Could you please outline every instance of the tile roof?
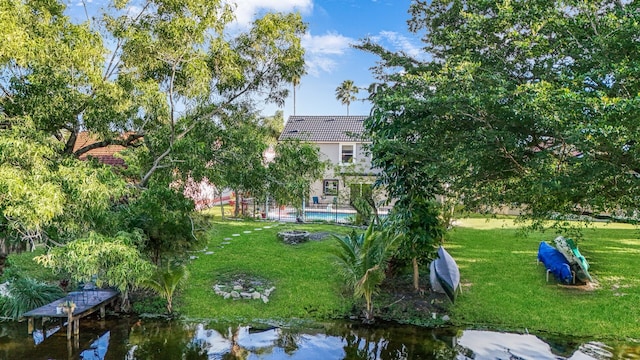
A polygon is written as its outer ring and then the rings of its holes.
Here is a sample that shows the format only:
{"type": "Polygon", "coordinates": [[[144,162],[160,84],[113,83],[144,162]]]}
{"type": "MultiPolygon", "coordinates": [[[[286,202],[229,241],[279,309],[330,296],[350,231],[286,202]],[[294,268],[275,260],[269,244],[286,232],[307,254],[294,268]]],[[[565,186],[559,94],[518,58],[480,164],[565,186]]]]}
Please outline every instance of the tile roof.
{"type": "Polygon", "coordinates": [[[369,116],[290,116],[278,140],[295,139],[316,142],[355,142],[362,141],[362,135],[364,131],[363,122],[369,116]]]}
{"type": "MultiPolygon", "coordinates": [[[[90,157],[95,158],[102,163],[109,165],[124,166],[125,164],[123,159],[116,157],[113,155],[125,149],[125,147],[118,145],[109,145],[109,146],[93,149],[81,155],[79,159],[84,160],[90,157]]],[[[73,150],[74,152],[81,148],[100,141],[100,139],[95,135],[84,131],[78,133],[76,141],[73,150]]]]}

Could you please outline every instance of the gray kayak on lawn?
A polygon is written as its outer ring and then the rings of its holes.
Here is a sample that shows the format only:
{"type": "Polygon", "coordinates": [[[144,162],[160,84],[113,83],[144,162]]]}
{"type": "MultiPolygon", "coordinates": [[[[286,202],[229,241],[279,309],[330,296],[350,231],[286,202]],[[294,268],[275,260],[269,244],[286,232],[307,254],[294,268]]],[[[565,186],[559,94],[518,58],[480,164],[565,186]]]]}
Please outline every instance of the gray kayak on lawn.
{"type": "Polygon", "coordinates": [[[430,265],[430,282],[432,290],[432,291],[440,293],[445,293],[445,291],[440,284],[440,282],[437,277],[436,274],[435,265],[435,261],[432,261],[430,265]]]}
{"type": "Polygon", "coordinates": [[[452,302],[456,302],[455,301],[460,283],[460,275],[458,265],[451,256],[441,245],[438,250],[438,258],[433,261],[433,266],[437,280],[437,282],[452,302]]]}

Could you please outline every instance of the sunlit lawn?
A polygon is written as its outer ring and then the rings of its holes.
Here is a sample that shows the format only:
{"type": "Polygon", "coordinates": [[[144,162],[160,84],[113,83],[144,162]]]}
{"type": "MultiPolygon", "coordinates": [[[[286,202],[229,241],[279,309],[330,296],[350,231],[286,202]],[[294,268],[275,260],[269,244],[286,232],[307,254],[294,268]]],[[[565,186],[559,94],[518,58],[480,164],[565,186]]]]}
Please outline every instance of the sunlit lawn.
{"type": "Polygon", "coordinates": [[[553,278],[547,283],[544,266],[536,261],[538,244],[541,240],[552,241],[556,234],[550,233],[531,233],[526,236],[516,230],[509,220],[464,219],[451,235],[451,240],[446,246],[459,265],[464,286],[463,294],[452,309],[454,321],[460,324],[525,331],[548,331],[579,336],[583,335],[622,338],[627,337],[640,338],[640,242],[637,231],[632,226],[623,224],[596,224],[593,229],[584,230],[584,239],[579,244],[580,251],[587,259],[591,266],[590,273],[597,282],[593,289],[575,288],[558,285],[553,278]]]}
{"type": "MultiPolygon", "coordinates": [[[[632,226],[623,224],[607,225],[600,224],[584,231],[584,238],[579,244],[581,252],[590,262],[592,276],[598,281],[593,288],[560,286],[553,278],[546,283],[545,268],[535,260],[540,240],[552,241],[556,233],[522,233],[511,220],[464,219],[458,222],[445,246],[457,261],[460,267],[463,290],[451,312],[454,323],[465,326],[532,332],[539,331],[579,336],[622,337],[640,338],[640,276],[640,235],[632,226]]],[[[342,281],[333,262],[332,253],[336,244],[330,239],[294,246],[283,244],[275,235],[285,227],[313,231],[348,232],[349,228],[326,225],[281,225],[268,229],[263,226],[274,223],[219,221],[214,223],[207,250],[215,252],[211,256],[200,252],[190,265],[191,277],[189,284],[180,297],[179,311],[188,317],[236,321],[266,319],[288,321],[295,319],[318,319],[346,315],[351,305],[351,297],[342,293],[342,281]],[[255,300],[233,301],[214,295],[212,288],[218,276],[238,272],[262,276],[275,282],[276,290],[267,304],[255,300]],[[231,244],[219,247],[226,237],[231,244]]]]}
{"type": "Polygon", "coordinates": [[[337,243],[330,237],[320,241],[313,241],[296,245],[287,245],[277,238],[276,233],[285,229],[306,230],[312,232],[323,232],[340,233],[348,232],[351,228],[327,225],[311,225],[281,224],[270,222],[245,222],[228,220],[213,222],[206,251],[214,251],[209,256],[202,252],[192,253],[199,258],[190,261],[189,270],[191,274],[188,284],[180,297],[179,310],[185,317],[237,321],[264,319],[289,321],[293,319],[326,318],[344,315],[351,303],[351,299],[342,297],[342,278],[337,274],[332,253],[337,243]],[[239,273],[260,277],[273,282],[276,288],[266,304],[259,300],[237,300],[225,299],[214,294],[212,287],[221,275],[230,275],[239,273]]]}
{"type": "MultiPolygon", "coordinates": [[[[451,320],[460,326],[535,332],[546,332],[576,336],[640,339],[640,233],[628,224],[597,224],[586,230],[578,246],[591,265],[590,272],[596,281],[594,287],[559,286],[553,278],[546,283],[545,268],[535,260],[540,240],[552,241],[557,234],[535,232],[524,235],[510,219],[461,219],[451,232],[445,246],[459,264],[464,291],[451,309],[451,320]]],[[[348,314],[352,306],[352,298],[343,292],[343,282],[332,257],[338,243],[331,238],[297,245],[287,245],[277,239],[276,233],[285,229],[298,229],[313,232],[345,233],[352,230],[348,227],[320,224],[285,224],[228,220],[215,220],[206,238],[206,248],[189,254],[197,257],[189,262],[190,279],[177,298],[177,310],[187,318],[240,322],[261,320],[291,322],[297,319],[325,319],[348,314]],[[226,300],[214,294],[213,286],[221,276],[239,273],[261,277],[273,282],[276,288],[267,304],[257,300],[226,300]]],[[[33,261],[34,252],[10,256],[11,272],[18,272],[41,280],[56,281],[60,278],[33,261]]],[[[429,274],[422,273],[425,282],[429,274]]]]}

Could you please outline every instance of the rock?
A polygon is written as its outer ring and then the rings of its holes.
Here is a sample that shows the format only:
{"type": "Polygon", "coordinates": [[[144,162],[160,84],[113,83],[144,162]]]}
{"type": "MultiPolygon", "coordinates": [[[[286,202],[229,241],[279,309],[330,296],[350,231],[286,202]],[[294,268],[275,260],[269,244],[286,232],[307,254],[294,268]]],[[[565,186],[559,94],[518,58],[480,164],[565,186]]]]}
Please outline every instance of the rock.
{"type": "Polygon", "coordinates": [[[306,231],[292,230],[288,231],[279,232],[277,235],[282,241],[288,244],[293,244],[293,245],[301,243],[306,242],[309,238],[310,233],[306,231]]]}
{"type": "Polygon", "coordinates": [[[442,319],[444,322],[448,322],[450,321],[450,317],[448,315],[444,315],[443,317],[442,315],[442,319]]]}
{"type": "Polygon", "coordinates": [[[229,299],[232,295],[230,293],[224,292],[223,291],[223,295],[222,295],[224,299],[229,299]]]}
{"type": "Polygon", "coordinates": [[[270,295],[275,289],[275,287],[272,287],[264,291],[264,295],[269,296],[270,296],[270,295]]]}
{"type": "Polygon", "coordinates": [[[198,259],[198,256],[192,256],[194,255],[190,256],[190,260],[193,260],[198,259]]]}
{"type": "Polygon", "coordinates": [[[0,284],[0,296],[4,296],[6,297],[10,296],[9,286],[9,282],[7,280],[7,282],[0,284]]]}
{"type": "Polygon", "coordinates": [[[204,254],[209,255],[211,255],[215,253],[211,251],[208,251],[204,254]]]}
{"type": "Polygon", "coordinates": [[[233,288],[233,290],[239,291],[244,289],[243,288],[241,285],[234,285],[233,288]]]}
{"type": "Polygon", "coordinates": [[[261,299],[265,304],[269,302],[269,300],[267,296],[262,295],[261,298],[261,299]]]}
{"type": "Polygon", "coordinates": [[[243,299],[251,299],[252,297],[251,293],[245,292],[241,292],[240,295],[243,299]]]}
{"type": "Polygon", "coordinates": [[[259,299],[261,298],[261,294],[258,292],[255,292],[251,293],[251,298],[254,299],[259,299]]]}
{"type": "Polygon", "coordinates": [[[236,299],[240,298],[240,293],[236,292],[238,291],[233,291],[230,293],[231,297],[234,297],[232,298],[236,299]]]}

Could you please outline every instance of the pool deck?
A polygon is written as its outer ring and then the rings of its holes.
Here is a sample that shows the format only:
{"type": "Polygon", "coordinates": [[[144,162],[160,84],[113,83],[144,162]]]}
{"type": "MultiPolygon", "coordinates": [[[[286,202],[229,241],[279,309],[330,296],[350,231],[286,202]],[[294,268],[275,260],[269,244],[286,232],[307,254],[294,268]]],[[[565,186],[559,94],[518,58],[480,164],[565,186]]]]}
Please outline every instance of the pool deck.
{"type": "Polygon", "coordinates": [[[63,298],[54,301],[48,304],[32,310],[23,314],[23,317],[28,318],[28,333],[32,335],[34,328],[34,318],[41,318],[43,326],[47,319],[52,318],[58,318],[61,322],[67,319],[67,338],[70,339],[72,334],[76,335],[79,334],[79,320],[99,310],[101,318],[105,316],[105,308],[116,300],[119,292],[112,289],[98,289],[94,290],[88,290],[72,292],[63,298]],[[75,310],[69,314],[63,312],[59,312],[57,308],[61,306],[64,302],[69,300],[73,301],[76,305],[75,310]]]}

